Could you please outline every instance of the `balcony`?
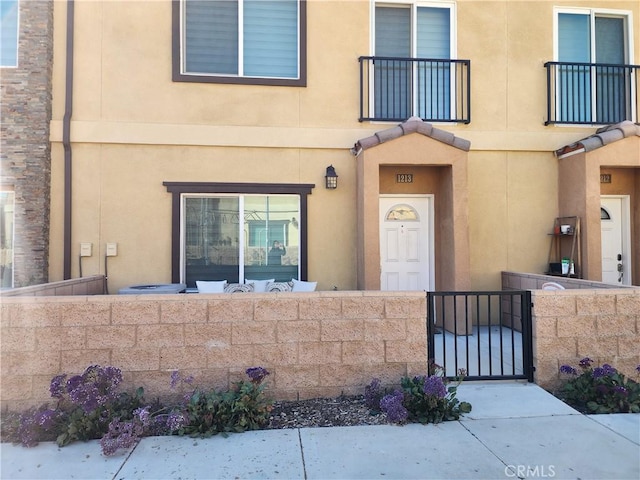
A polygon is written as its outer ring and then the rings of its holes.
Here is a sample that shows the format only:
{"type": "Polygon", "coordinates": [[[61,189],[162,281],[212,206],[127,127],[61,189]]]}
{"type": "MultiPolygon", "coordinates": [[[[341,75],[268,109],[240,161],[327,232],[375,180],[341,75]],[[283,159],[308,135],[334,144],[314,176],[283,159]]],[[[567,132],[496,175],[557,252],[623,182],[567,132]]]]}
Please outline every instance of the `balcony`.
{"type": "Polygon", "coordinates": [[[548,62],[544,65],[547,71],[547,119],[544,125],[555,124],[614,124],[625,120],[636,121],[639,107],[638,95],[640,66],[593,63],[548,62]]]}
{"type": "Polygon", "coordinates": [[[409,58],[383,57],[372,57],[364,56],[359,58],[360,66],[360,114],[359,121],[386,121],[403,122],[414,115],[428,122],[451,122],[468,124],[470,120],[470,60],[409,58]]]}

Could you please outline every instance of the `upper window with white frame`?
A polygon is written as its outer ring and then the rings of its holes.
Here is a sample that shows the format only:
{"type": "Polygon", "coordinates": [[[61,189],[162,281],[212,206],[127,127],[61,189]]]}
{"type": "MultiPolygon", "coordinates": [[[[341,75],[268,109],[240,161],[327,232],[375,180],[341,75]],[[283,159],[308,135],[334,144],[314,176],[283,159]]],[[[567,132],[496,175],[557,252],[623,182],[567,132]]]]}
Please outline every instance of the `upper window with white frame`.
{"type": "Polygon", "coordinates": [[[0,0],[0,67],[16,67],[18,63],[18,36],[19,14],[19,0],[0,0]]]}
{"type": "Polygon", "coordinates": [[[305,86],[306,79],[306,0],[173,0],[173,81],[305,86]]]}
{"type": "Polygon", "coordinates": [[[390,121],[405,120],[413,115],[429,121],[469,121],[465,112],[468,98],[459,94],[468,79],[468,62],[456,60],[455,29],[455,2],[405,1],[389,0],[384,1],[372,1],[372,57],[360,57],[369,64],[364,70],[368,84],[362,86],[369,92],[362,98],[369,108],[360,119],[390,121]]]}
{"type": "Polygon", "coordinates": [[[555,111],[556,123],[597,124],[609,124],[636,118],[637,102],[632,99],[637,93],[634,88],[638,73],[637,66],[632,65],[633,55],[631,12],[605,9],[556,8],[554,14],[556,38],[555,45],[556,66],[554,87],[555,91],[555,111]]]}

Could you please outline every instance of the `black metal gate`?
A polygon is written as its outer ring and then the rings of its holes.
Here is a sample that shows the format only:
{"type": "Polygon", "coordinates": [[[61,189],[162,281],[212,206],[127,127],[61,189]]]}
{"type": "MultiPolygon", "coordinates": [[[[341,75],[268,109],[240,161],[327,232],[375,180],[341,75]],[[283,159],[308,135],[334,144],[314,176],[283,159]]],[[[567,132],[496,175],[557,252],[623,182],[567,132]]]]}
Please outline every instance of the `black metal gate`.
{"type": "Polygon", "coordinates": [[[486,380],[523,379],[533,382],[533,363],[531,309],[531,291],[507,291],[427,292],[427,326],[429,359],[442,367],[446,377],[456,377],[461,369],[466,372],[465,380],[486,380]]]}

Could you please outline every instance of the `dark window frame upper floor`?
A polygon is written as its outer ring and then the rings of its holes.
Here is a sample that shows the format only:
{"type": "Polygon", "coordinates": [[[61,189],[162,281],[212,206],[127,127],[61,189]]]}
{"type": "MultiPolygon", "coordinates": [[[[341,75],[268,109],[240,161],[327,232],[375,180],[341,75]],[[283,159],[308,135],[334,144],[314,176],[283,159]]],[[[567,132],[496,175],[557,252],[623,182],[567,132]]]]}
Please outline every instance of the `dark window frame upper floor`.
{"type": "Polygon", "coordinates": [[[306,0],[297,0],[299,4],[298,45],[298,78],[281,78],[227,75],[221,74],[201,74],[184,72],[183,64],[183,42],[182,19],[184,0],[172,0],[172,81],[177,82],[231,84],[256,85],[281,86],[306,87],[307,79],[307,15],[306,0]]]}

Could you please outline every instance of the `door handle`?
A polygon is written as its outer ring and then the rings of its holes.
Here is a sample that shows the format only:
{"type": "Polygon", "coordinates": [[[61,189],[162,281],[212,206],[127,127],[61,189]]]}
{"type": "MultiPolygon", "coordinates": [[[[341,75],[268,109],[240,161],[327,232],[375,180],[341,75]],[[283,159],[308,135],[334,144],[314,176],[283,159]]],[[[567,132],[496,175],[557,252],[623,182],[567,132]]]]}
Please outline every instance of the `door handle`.
{"type": "Polygon", "coordinates": [[[618,281],[620,283],[622,283],[623,276],[624,274],[624,269],[622,261],[621,263],[622,258],[622,254],[618,254],[617,259],[618,259],[617,270],[619,274],[618,281]]]}

